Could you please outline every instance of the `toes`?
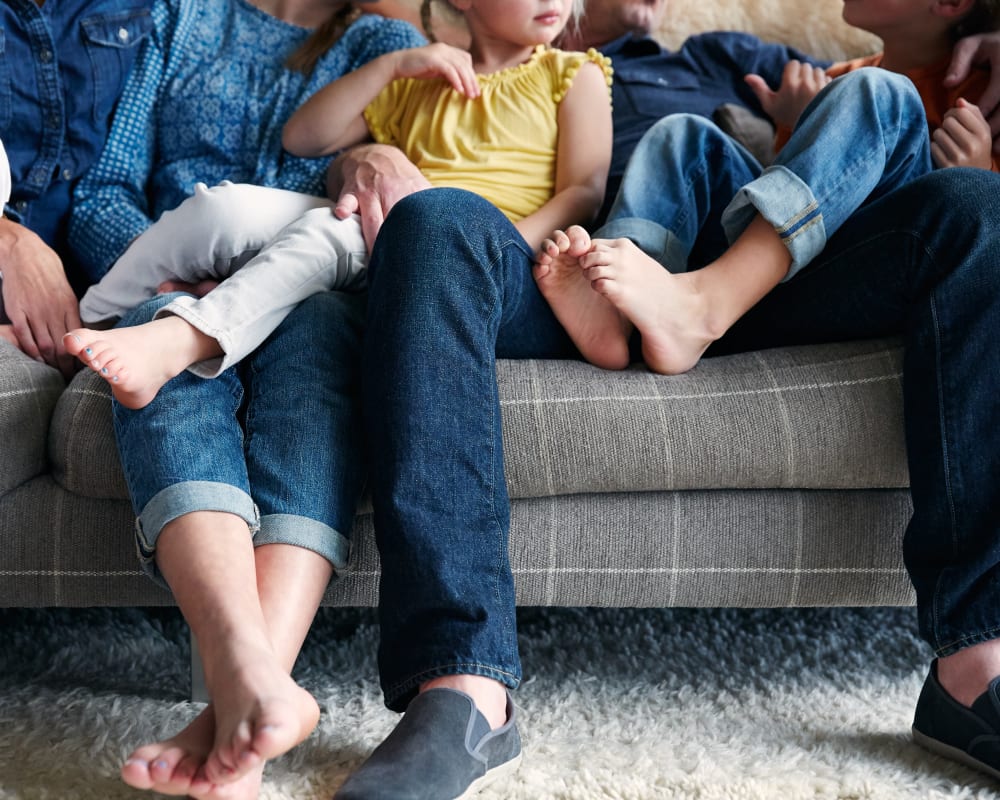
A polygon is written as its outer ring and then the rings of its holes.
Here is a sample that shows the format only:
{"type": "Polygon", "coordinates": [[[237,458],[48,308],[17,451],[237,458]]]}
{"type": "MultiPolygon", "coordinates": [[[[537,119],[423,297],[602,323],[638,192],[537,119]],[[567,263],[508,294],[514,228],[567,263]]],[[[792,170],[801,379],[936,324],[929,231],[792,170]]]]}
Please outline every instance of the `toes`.
{"type": "Polygon", "coordinates": [[[130,786],[139,789],[151,789],[154,783],[149,771],[149,762],[145,759],[131,755],[123,764],[120,771],[123,781],[130,786]]]}

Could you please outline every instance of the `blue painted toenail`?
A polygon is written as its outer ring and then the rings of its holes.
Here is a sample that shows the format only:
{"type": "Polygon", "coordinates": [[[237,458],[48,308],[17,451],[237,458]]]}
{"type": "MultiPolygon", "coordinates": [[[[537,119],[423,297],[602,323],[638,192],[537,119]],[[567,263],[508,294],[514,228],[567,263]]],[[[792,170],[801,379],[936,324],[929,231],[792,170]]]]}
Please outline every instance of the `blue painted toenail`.
{"type": "Polygon", "coordinates": [[[93,351],[91,347],[86,347],[85,350],[85,352],[89,355],[93,353],[93,351]]]}
{"type": "Polygon", "coordinates": [[[107,368],[101,368],[101,370],[100,370],[102,374],[107,375],[108,373],[108,372],[107,368]]]}

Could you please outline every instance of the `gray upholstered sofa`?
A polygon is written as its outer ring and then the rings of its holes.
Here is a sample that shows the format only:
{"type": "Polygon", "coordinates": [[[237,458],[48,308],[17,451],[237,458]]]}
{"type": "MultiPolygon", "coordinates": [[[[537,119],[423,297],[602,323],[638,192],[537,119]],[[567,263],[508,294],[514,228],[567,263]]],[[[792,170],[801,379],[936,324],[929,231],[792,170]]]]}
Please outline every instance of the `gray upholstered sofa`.
{"type": "MultiPolygon", "coordinates": [[[[765,606],[911,603],[912,593],[901,561],[900,542],[910,511],[901,418],[901,360],[898,345],[883,341],[782,349],[709,359],[684,376],[661,378],[639,368],[616,374],[573,362],[502,362],[498,365],[512,511],[511,551],[520,604],[662,606],[765,606]]],[[[107,386],[90,373],[79,373],[67,387],[56,370],[35,363],[0,340],[0,607],[170,604],[171,596],[140,574],[133,550],[133,518],[115,450],[107,386]]],[[[712,28],[744,28],[830,58],[857,53],[872,44],[839,23],[839,5],[796,0],[715,0],[671,7],[662,39],[675,46],[687,33],[712,28]]],[[[362,512],[356,525],[351,571],[331,584],[328,603],[367,605],[376,603],[378,572],[370,515],[362,512]]]]}
{"type": "MultiPolygon", "coordinates": [[[[707,359],[687,375],[658,377],[640,367],[614,374],[577,362],[503,361],[499,363],[508,481],[512,498],[511,555],[521,604],[660,606],[747,606],[905,604],[913,600],[900,555],[900,540],[910,511],[901,418],[901,359],[895,342],[877,341],[780,349],[707,359]]],[[[115,449],[107,385],[89,371],[78,373],[67,387],[57,372],[0,343],[0,606],[157,605],[172,598],[140,573],[133,550],[133,517],[115,449]]],[[[326,600],[331,604],[370,605],[376,603],[378,567],[369,513],[359,514],[350,572],[332,583],[326,600]]]]}

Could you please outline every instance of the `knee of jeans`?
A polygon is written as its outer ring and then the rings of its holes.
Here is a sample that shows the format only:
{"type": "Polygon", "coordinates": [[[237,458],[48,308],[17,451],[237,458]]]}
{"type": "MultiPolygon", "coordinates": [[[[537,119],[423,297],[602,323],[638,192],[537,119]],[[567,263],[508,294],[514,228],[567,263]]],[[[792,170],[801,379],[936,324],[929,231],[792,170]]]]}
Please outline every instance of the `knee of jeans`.
{"type": "Polygon", "coordinates": [[[506,218],[494,205],[480,196],[466,190],[442,187],[424,190],[410,195],[398,202],[387,217],[379,233],[368,267],[368,281],[370,290],[377,293],[376,286],[381,273],[400,273],[415,281],[449,273],[454,264],[478,264],[495,240],[497,232],[504,230],[506,218]]]}
{"type": "Polygon", "coordinates": [[[925,119],[925,112],[921,98],[912,81],[905,76],[888,70],[876,67],[865,67],[845,74],[831,84],[831,94],[847,94],[868,98],[878,109],[890,109],[898,106],[910,106],[917,112],[922,123],[925,119]]]}
{"type": "Polygon", "coordinates": [[[156,312],[177,298],[186,295],[180,291],[156,295],[125,314],[115,327],[129,327],[143,324],[152,320],[156,312]]]}
{"type": "Polygon", "coordinates": [[[308,351],[313,349],[327,353],[327,358],[339,348],[346,346],[358,346],[365,319],[366,293],[320,292],[309,297],[292,310],[275,332],[270,340],[279,342],[281,352],[297,352],[299,348],[308,351]]]}

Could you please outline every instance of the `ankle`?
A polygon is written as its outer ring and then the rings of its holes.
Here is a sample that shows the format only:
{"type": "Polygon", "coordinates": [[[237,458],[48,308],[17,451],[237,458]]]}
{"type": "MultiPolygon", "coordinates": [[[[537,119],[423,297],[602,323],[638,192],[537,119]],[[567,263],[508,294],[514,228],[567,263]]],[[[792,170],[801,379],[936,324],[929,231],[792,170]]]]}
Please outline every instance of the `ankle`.
{"type": "Polygon", "coordinates": [[[965,648],[949,656],[937,659],[937,675],[942,687],[957,701],[968,707],[989,687],[990,682],[1000,674],[1000,640],[993,640],[965,648]]]}
{"type": "Polygon", "coordinates": [[[490,678],[474,675],[447,675],[435,678],[421,685],[420,692],[436,688],[446,688],[459,691],[471,697],[477,708],[489,722],[491,729],[496,729],[507,723],[506,702],[506,690],[503,684],[490,678]]]}

